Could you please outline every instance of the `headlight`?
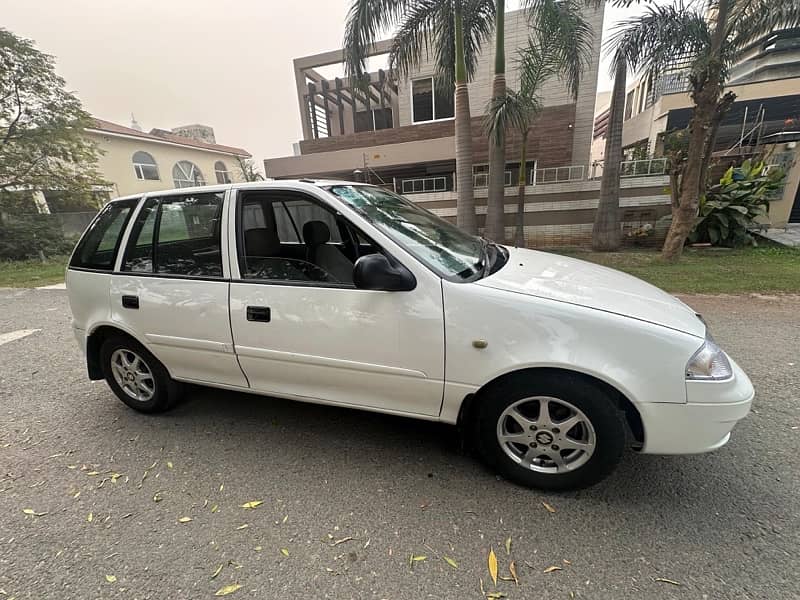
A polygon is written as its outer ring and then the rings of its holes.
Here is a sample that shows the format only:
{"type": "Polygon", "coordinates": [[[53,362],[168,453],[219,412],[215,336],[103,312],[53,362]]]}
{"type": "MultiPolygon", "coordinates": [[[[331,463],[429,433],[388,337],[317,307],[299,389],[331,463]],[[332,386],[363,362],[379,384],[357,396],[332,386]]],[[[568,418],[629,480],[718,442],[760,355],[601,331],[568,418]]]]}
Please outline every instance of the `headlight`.
{"type": "Polygon", "coordinates": [[[724,380],[732,377],[732,368],[726,355],[709,336],[688,362],[686,368],[686,380],[724,380]]]}

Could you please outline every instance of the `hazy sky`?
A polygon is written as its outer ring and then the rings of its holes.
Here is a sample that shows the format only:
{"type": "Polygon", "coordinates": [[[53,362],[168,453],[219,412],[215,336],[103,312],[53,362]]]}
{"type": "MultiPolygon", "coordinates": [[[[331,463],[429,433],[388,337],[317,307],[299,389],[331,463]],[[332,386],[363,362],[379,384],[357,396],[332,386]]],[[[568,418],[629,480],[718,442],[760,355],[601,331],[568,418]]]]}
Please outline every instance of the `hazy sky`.
{"type": "MultiPolygon", "coordinates": [[[[19,35],[34,39],[41,50],[57,57],[57,69],[94,116],[129,126],[131,112],[146,131],[155,127],[167,129],[194,122],[213,126],[218,142],[247,149],[258,159],[289,155],[301,132],[291,64],[292,58],[340,48],[348,0],[73,0],[0,0],[1,26],[19,35]]],[[[605,30],[625,13],[624,9],[606,9],[605,30]]],[[[605,65],[600,74],[599,89],[611,89],[605,65]]]]}

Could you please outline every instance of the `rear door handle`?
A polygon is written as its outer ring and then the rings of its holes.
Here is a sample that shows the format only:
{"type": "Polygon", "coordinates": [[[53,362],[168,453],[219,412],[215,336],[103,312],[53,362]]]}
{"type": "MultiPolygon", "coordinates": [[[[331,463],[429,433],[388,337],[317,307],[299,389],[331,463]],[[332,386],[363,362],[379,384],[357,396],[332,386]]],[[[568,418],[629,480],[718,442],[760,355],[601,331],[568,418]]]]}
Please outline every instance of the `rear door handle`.
{"type": "Polygon", "coordinates": [[[257,306],[248,306],[246,313],[247,319],[248,321],[265,322],[270,322],[271,318],[271,311],[269,307],[257,306]]]}
{"type": "Polygon", "coordinates": [[[139,309],[139,300],[138,296],[130,295],[122,295],[121,301],[123,308],[134,309],[139,309]]]}

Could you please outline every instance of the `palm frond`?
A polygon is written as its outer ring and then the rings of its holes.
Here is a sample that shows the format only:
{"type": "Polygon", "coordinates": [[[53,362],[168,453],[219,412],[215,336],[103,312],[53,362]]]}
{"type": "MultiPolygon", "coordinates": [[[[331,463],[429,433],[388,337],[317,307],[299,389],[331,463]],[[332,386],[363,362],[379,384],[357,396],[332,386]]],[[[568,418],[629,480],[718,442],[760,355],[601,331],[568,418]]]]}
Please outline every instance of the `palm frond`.
{"type": "Polygon", "coordinates": [[[614,28],[605,48],[614,55],[616,60],[625,59],[633,70],[639,70],[652,80],[656,80],[664,71],[682,61],[689,61],[694,67],[697,60],[704,58],[710,46],[711,28],[703,13],[696,5],[686,6],[680,0],[674,5],[648,5],[642,14],[622,22],[614,28]]]}
{"type": "Polygon", "coordinates": [[[443,2],[439,0],[418,0],[409,8],[392,40],[389,56],[389,65],[401,78],[418,68],[423,59],[429,56],[431,48],[438,47],[442,42],[439,31],[440,23],[452,20],[452,12],[448,10],[449,2],[443,2]]]}
{"type": "Polygon", "coordinates": [[[729,30],[728,39],[734,53],[738,53],[760,38],[776,30],[800,27],[800,2],[786,0],[782,1],[766,0],[739,0],[734,2],[729,19],[729,30]]]}
{"type": "Polygon", "coordinates": [[[553,56],[553,61],[560,66],[558,70],[573,97],[577,98],[579,84],[584,72],[590,63],[592,54],[594,33],[590,25],[583,15],[586,6],[594,3],[586,0],[527,0],[525,4],[527,9],[532,28],[540,38],[548,40],[547,52],[553,56]]]}
{"type": "Polygon", "coordinates": [[[377,40],[377,36],[387,28],[400,22],[403,16],[418,0],[353,0],[346,18],[343,46],[345,70],[346,74],[350,77],[360,78],[364,73],[365,61],[372,46],[377,40]]]}
{"type": "Polygon", "coordinates": [[[485,132],[499,145],[504,141],[506,132],[510,130],[526,131],[536,114],[541,110],[541,106],[537,98],[509,90],[505,97],[494,98],[489,102],[483,124],[485,132]]]}

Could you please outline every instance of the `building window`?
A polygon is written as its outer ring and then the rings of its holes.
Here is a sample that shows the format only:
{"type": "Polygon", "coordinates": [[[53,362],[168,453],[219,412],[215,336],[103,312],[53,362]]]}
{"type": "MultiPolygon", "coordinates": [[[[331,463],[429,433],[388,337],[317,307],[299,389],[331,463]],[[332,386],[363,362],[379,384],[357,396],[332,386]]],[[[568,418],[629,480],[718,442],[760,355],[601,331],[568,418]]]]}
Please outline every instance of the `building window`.
{"type": "Polygon", "coordinates": [[[365,110],[356,112],[355,119],[355,132],[370,131],[376,131],[393,127],[392,110],[389,106],[382,109],[378,108],[367,111],[365,110]]]}
{"type": "Polygon", "coordinates": [[[452,90],[437,88],[437,82],[431,77],[412,81],[411,85],[412,103],[412,122],[417,123],[429,121],[453,118],[454,114],[454,102],[452,90]]]}
{"type": "Polygon", "coordinates": [[[222,184],[227,184],[231,183],[231,179],[230,174],[225,163],[221,161],[217,161],[214,166],[217,183],[222,184]]]}
{"type": "Polygon", "coordinates": [[[142,180],[160,180],[157,164],[151,154],[143,151],[138,151],[133,154],[132,160],[137,179],[142,180]]]}
{"type": "Polygon", "coordinates": [[[205,180],[203,175],[199,168],[193,163],[189,161],[179,161],[174,166],[172,170],[173,181],[176,188],[181,188],[205,185],[205,180]]]}
{"type": "Polygon", "coordinates": [[[430,192],[446,191],[447,181],[445,177],[426,177],[424,178],[406,179],[402,181],[402,193],[406,194],[430,192]]]}

